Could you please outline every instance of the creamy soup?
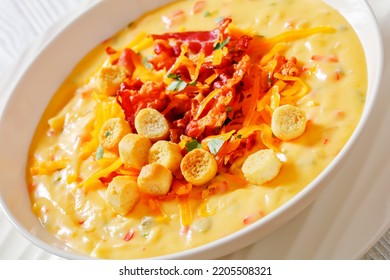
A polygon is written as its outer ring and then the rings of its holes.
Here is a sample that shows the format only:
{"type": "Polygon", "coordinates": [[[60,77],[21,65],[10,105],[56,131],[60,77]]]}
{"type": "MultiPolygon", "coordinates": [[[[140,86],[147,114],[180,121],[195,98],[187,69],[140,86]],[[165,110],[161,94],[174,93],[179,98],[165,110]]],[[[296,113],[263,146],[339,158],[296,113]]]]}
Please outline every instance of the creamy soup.
{"type": "Polygon", "coordinates": [[[30,149],[27,179],[33,210],[45,228],[73,249],[97,258],[124,259],[153,257],[182,251],[219,239],[252,224],[287,202],[319,175],[341,150],[357,125],[364,106],[367,83],[366,65],[362,47],[352,28],[339,13],[321,1],[301,0],[222,0],[190,1],[175,2],[144,15],[93,49],[73,70],[54,96],[41,120],[30,149]]]}

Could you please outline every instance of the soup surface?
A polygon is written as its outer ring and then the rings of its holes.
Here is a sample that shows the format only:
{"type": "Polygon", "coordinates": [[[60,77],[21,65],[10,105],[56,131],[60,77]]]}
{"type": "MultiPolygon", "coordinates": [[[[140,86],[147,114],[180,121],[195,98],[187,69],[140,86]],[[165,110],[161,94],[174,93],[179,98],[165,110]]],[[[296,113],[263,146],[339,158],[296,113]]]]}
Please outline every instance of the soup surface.
{"type": "Polygon", "coordinates": [[[96,47],[77,65],[54,96],[40,122],[31,146],[27,170],[27,179],[33,210],[43,225],[71,248],[97,258],[126,259],[159,256],[193,248],[231,234],[264,217],[288,201],[320,174],[344,146],[358,123],[364,106],[367,83],[365,59],[361,45],[352,28],[338,12],[320,1],[302,0],[224,0],[190,1],[175,2],[144,15],[96,47]]]}

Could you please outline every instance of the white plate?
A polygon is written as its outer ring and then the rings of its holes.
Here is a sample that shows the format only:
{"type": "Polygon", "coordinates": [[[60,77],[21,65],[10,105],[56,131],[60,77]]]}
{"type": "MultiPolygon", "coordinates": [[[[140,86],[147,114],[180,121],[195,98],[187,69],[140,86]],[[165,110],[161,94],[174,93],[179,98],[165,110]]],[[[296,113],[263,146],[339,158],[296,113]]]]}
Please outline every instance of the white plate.
{"type": "MultiPolygon", "coordinates": [[[[384,82],[368,127],[364,132],[358,145],[354,146],[352,154],[329,185],[316,202],[287,224],[259,242],[226,257],[230,259],[351,259],[360,257],[362,253],[368,250],[390,226],[390,209],[386,207],[390,201],[390,189],[386,188],[390,173],[389,154],[384,148],[388,142],[388,127],[390,127],[390,115],[386,113],[386,107],[390,99],[384,90],[389,87],[390,77],[389,69],[386,69],[384,82]]],[[[27,241],[15,230],[11,227],[2,214],[0,220],[0,259],[38,259],[57,258],[44,252],[27,241]]],[[[390,1],[371,1],[380,17],[387,48],[390,44],[390,31],[383,26],[390,26],[390,1]]],[[[8,84],[16,81],[23,68],[34,55],[33,51],[29,52],[15,69],[8,84]]]]}

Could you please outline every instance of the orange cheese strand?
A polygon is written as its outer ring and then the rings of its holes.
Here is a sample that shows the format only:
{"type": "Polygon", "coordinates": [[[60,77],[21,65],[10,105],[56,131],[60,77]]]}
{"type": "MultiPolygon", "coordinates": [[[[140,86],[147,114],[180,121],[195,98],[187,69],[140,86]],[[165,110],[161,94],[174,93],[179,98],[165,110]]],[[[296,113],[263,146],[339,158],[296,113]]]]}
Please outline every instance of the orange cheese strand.
{"type": "Polygon", "coordinates": [[[116,161],[107,167],[95,173],[94,173],[85,179],[85,180],[79,185],[85,189],[88,189],[91,185],[102,177],[106,176],[112,172],[116,171],[118,169],[122,166],[123,162],[119,157],[116,161]]]}
{"type": "Polygon", "coordinates": [[[179,200],[180,218],[180,219],[182,226],[187,226],[191,225],[193,219],[192,214],[192,210],[189,201],[188,195],[183,195],[178,198],[179,200]]]}
{"type": "Polygon", "coordinates": [[[302,39],[315,34],[320,33],[324,33],[328,34],[333,33],[336,31],[333,27],[327,26],[320,26],[316,27],[307,29],[302,29],[290,30],[283,33],[272,38],[266,39],[265,40],[266,42],[271,43],[288,42],[297,40],[302,39]]]}

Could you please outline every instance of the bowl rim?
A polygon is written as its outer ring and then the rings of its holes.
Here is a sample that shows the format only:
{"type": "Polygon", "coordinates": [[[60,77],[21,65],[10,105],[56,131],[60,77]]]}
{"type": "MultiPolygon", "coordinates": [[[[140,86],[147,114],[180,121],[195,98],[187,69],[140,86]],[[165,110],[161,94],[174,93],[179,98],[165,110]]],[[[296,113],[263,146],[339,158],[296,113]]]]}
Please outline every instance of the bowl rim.
{"type": "MultiPolygon", "coordinates": [[[[377,42],[376,46],[377,60],[377,67],[378,73],[373,79],[370,94],[374,95],[371,102],[365,104],[364,111],[358,124],[350,138],[339,153],[323,171],[311,182],[303,189],[287,202],[265,217],[258,221],[240,230],[211,242],[188,250],[156,257],[148,258],[151,259],[183,259],[206,257],[209,255],[211,250],[219,251],[218,256],[222,256],[253,243],[249,238],[240,238],[244,239],[242,243],[235,245],[233,249],[225,244],[231,244],[238,238],[253,235],[254,229],[261,229],[264,231],[259,239],[263,238],[270,232],[274,231],[297,215],[311,203],[315,200],[317,196],[326,186],[326,181],[330,173],[336,172],[336,168],[342,164],[347,157],[349,152],[355,144],[364,130],[365,125],[372,113],[374,102],[378,93],[383,73],[383,58],[384,54],[382,38],[377,20],[367,0],[360,0],[374,24],[376,28],[372,32],[373,39],[377,42]],[[273,220],[279,221],[276,224],[269,224],[273,220]]],[[[27,239],[39,247],[55,255],[68,259],[97,259],[87,255],[81,254],[68,247],[63,249],[47,244],[21,225],[5,204],[3,197],[0,192],[0,207],[3,211],[8,219],[19,232],[27,239]]],[[[18,79],[18,84],[23,79],[33,65],[45,51],[48,48],[58,39],[58,35],[69,30],[72,26],[77,25],[78,20],[103,5],[105,1],[99,0],[70,15],[54,25],[53,28],[58,28],[55,33],[40,49],[29,63],[27,69],[25,69],[18,79]]],[[[7,98],[0,113],[0,123],[6,111],[10,98],[7,98]]],[[[11,96],[17,85],[9,90],[11,96]]]]}

